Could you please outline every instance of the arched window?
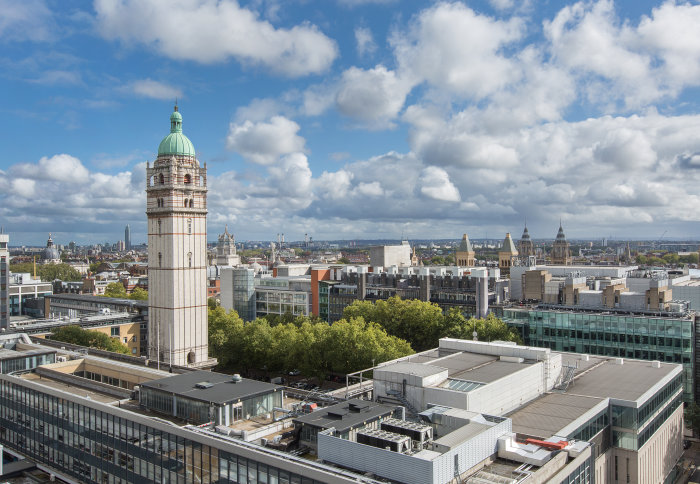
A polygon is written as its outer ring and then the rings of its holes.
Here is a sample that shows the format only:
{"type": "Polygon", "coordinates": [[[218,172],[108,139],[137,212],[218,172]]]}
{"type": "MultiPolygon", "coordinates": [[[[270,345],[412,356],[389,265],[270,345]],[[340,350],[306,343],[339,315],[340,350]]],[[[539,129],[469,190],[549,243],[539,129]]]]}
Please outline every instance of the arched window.
{"type": "Polygon", "coordinates": [[[161,173],[159,176],[159,182],[160,184],[164,184],[164,175],[161,173]]]}
{"type": "Polygon", "coordinates": [[[188,267],[191,268],[192,266],[192,252],[189,252],[188,255],[188,267]]]}
{"type": "Polygon", "coordinates": [[[189,202],[189,207],[192,208],[194,207],[193,199],[190,199],[189,202]]]}
{"type": "Polygon", "coordinates": [[[190,184],[191,182],[191,175],[189,174],[185,174],[184,177],[184,183],[186,184],[190,184]]]}
{"type": "Polygon", "coordinates": [[[192,232],[192,220],[191,218],[187,220],[188,228],[188,234],[191,234],[192,232]]]}
{"type": "Polygon", "coordinates": [[[162,267],[162,253],[159,252],[158,255],[158,263],[159,267],[162,267]]]}
{"type": "Polygon", "coordinates": [[[188,199],[185,199],[184,202],[184,207],[187,208],[189,206],[188,201],[188,199]]]}
{"type": "Polygon", "coordinates": [[[157,224],[158,222],[158,233],[160,236],[161,232],[162,223],[161,219],[158,219],[157,224]]]}

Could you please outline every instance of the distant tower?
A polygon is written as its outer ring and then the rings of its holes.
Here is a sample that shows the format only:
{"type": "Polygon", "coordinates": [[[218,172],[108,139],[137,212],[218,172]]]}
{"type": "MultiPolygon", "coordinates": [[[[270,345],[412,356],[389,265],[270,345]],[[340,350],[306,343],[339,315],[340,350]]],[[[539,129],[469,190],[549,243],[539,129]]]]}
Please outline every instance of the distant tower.
{"type": "Polygon", "coordinates": [[[456,266],[467,267],[475,267],[475,252],[473,249],[467,234],[463,234],[462,240],[455,254],[456,262],[456,266]]]}
{"type": "Polygon", "coordinates": [[[125,236],[124,240],[125,244],[125,250],[129,251],[130,249],[131,251],[131,236],[130,227],[128,223],[125,228],[125,236]]]}
{"type": "Polygon", "coordinates": [[[525,225],[523,234],[519,242],[518,251],[519,249],[519,256],[524,259],[535,256],[535,252],[534,245],[530,237],[529,232],[526,225],[525,225]]]}
{"type": "Polygon", "coordinates": [[[10,256],[8,244],[9,244],[9,235],[4,233],[4,230],[0,229],[0,328],[5,329],[9,328],[10,317],[9,294],[9,274],[10,270],[9,265],[10,256]]]}
{"type": "Polygon", "coordinates": [[[206,163],[202,169],[196,157],[194,147],[190,141],[182,132],[182,118],[176,105],[170,119],[170,134],[160,142],[157,158],[152,167],[147,163],[148,272],[149,286],[149,358],[163,362],[186,366],[202,366],[214,363],[208,356],[207,290],[206,262],[207,258],[206,223],[206,163]]]}
{"type": "Polygon", "coordinates": [[[510,233],[507,233],[501,248],[498,253],[499,259],[499,268],[502,275],[510,275],[510,269],[513,264],[513,260],[518,257],[518,252],[512,239],[510,233]]]}
{"type": "Polygon", "coordinates": [[[219,235],[216,251],[216,266],[230,266],[232,267],[240,265],[240,256],[237,255],[234,236],[228,232],[228,229],[226,225],[224,233],[219,235]]]}
{"type": "Polygon", "coordinates": [[[415,245],[412,249],[411,262],[411,266],[418,266],[419,260],[419,259],[416,252],[416,248],[415,245]]]}
{"type": "Polygon", "coordinates": [[[43,252],[42,257],[43,260],[42,263],[47,264],[57,264],[61,262],[60,258],[60,254],[58,250],[55,246],[52,238],[52,234],[49,234],[49,237],[47,241],[46,247],[43,252]]]}
{"type": "Polygon", "coordinates": [[[572,265],[572,258],[570,252],[570,245],[567,240],[560,221],[560,226],[555,240],[553,244],[551,255],[551,261],[552,265],[572,265]]]}

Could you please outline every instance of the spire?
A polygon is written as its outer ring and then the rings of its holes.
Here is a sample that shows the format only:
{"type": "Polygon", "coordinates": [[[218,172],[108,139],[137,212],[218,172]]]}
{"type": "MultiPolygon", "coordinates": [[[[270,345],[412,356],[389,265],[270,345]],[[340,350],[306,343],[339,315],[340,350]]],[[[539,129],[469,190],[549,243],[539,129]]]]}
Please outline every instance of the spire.
{"type": "Polygon", "coordinates": [[[463,237],[458,250],[462,252],[473,252],[473,249],[467,234],[463,234],[463,237]]]}

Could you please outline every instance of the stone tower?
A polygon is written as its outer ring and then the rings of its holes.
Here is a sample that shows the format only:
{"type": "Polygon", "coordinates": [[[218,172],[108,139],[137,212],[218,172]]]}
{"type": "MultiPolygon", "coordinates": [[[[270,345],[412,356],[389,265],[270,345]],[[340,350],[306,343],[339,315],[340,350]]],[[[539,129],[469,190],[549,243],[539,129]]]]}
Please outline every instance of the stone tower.
{"type": "Polygon", "coordinates": [[[534,245],[530,237],[529,232],[526,225],[525,226],[524,231],[518,245],[518,249],[520,257],[524,259],[528,259],[530,257],[534,257],[535,255],[534,245]]]}
{"type": "Polygon", "coordinates": [[[240,257],[237,253],[234,235],[229,233],[227,225],[226,225],[224,233],[219,235],[216,251],[216,266],[229,266],[234,267],[240,265],[240,257]]]}
{"type": "Polygon", "coordinates": [[[182,132],[182,118],[176,105],[170,119],[170,133],[160,142],[157,158],[151,167],[147,162],[147,182],[148,258],[149,298],[149,328],[148,332],[149,358],[168,364],[186,366],[207,366],[211,364],[208,353],[207,290],[206,267],[206,214],[206,164],[200,168],[192,143],[182,132]]]}
{"type": "Polygon", "coordinates": [[[473,249],[467,234],[463,234],[462,240],[458,248],[455,253],[456,265],[462,267],[475,267],[475,252],[473,249]]]}
{"type": "Polygon", "coordinates": [[[553,244],[551,255],[551,263],[554,265],[571,265],[572,261],[569,242],[567,240],[560,221],[560,226],[555,240],[553,244]]]}
{"type": "Polygon", "coordinates": [[[507,233],[501,248],[498,252],[499,260],[499,268],[502,275],[509,275],[513,262],[518,257],[518,252],[512,239],[510,233],[507,233]]]}

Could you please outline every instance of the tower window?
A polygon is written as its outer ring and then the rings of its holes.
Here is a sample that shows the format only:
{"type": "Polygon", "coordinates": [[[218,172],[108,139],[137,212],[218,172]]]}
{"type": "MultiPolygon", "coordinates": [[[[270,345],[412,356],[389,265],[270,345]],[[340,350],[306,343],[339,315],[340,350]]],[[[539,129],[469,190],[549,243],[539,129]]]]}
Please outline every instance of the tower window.
{"type": "Polygon", "coordinates": [[[159,176],[159,182],[160,184],[164,184],[164,175],[161,173],[159,176]]]}
{"type": "Polygon", "coordinates": [[[158,233],[160,236],[161,232],[162,223],[161,219],[158,219],[158,233]]]}
{"type": "Polygon", "coordinates": [[[159,267],[162,267],[162,253],[159,252],[158,255],[158,261],[159,267]]]}
{"type": "Polygon", "coordinates": [[[186,184],[190,184],[191,182],[191,175],[189,174],[185,174],[184,177],[184,183],[186,184]]]}
{"type": "Polygon", "coordinates": [[[188,206],[188,199],[185,199],[184,202],[184,207],[187,208],[188,206]]]}
{"type": "Polygon", "coordinates": [[[193,199],[190,199],[189,202],[189,207],[192,208],[194,207],[193,199]]]}
{"type": "Polygon", "coordinates": [[[187,221],[188,225],[188,234],[191,234],[192,232],[192,219],[188,219],[187,221]]]}
{"type": "Polygon", "coordinates": [[[188,267],[192,268],[192,252],[189,252],[188,255],[188,267]]]}

